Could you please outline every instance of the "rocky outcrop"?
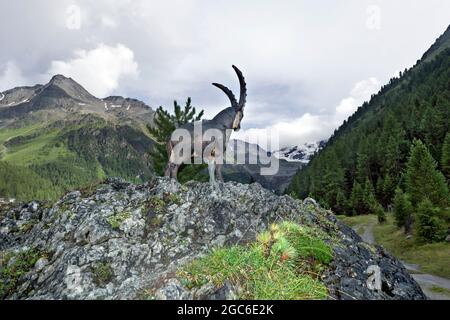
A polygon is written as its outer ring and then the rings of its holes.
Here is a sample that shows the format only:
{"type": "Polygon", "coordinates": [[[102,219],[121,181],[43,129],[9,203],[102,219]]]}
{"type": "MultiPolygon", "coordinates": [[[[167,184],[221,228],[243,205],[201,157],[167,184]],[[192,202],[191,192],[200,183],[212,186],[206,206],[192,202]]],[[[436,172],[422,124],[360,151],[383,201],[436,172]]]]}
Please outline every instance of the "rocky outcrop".
{"type": "Polygon", "coordinates": [[[334,253],[333,261],[321,278],[329,290],[330,298],[345,299],[425,299],[422,291],[400,262],[380,247],[373,247],[363,242],[355,232],[336,220],[332,213],[322,209],[310,198],[304,203],[287,196],[278,196],[264,189],[258,184],[243,185],[232,182],[221,184],[214,190],[209,184],[193,182],[181,185],[172,180],[157,178],[143,185],[136,185],[113,179],[107,181],[95,190],[82,190],[69,193],[53,205],[47,206],[34,202],[18,207],[6,209],[0,215],[0,263],[1,273],[0,294],[6,299],[135,299],[151,297],[161,299],[231,299],[237,296],[236,288],[228,281],[220,289],[208,284],[194,290],[183,286],[176,273],[181,265],[192,259],[203,255],[214,247],[246,243],[255,239],[256,234],[266,229],[273,222],[289,220],[323,231],[334,253]],[[368,266],[379,266],[381,273],[381,290],[367,288],[368,266]]]}

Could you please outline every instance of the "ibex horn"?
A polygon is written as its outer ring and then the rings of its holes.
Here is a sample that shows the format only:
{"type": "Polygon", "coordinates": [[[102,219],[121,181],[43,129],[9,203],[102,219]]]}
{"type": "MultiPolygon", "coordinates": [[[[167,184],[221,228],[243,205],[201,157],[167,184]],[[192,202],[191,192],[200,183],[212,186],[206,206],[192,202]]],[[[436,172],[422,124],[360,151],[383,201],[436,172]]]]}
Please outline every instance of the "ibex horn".
{"type": "Polygon", "coordinates": [[[231,103],[232,107],[237,108],[238,108],[238,104],[234,95],[231,90],[226,87],[223,85],[217,83],[213,83],[211,84],[217,87],[223,91],[228,97],[231,103]]]}
{"type": "Polygon", "coordinates": [[[234,65],[232,66],[236,73],[239,79],[240,87],[240,97],[238,105],[239,111],[241,108],[242,110],[245,105],[246,101],[247,91],[246,86],[245,79],[241,71],[234,65]]]}

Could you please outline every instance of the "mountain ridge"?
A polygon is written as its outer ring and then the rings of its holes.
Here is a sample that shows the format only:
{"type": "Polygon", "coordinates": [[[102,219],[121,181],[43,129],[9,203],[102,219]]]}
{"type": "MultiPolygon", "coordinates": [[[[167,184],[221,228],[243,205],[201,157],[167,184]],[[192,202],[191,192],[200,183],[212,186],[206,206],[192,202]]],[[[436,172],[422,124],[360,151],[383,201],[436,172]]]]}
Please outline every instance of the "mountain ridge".
{"type": "Polygon", "coordinates": [[[120,123],[129,123],[133,122],[138,125],[144,127],[147,123],[151,123],[155,114],[154,110],[144,102],[136,99],[112,96],[101,99],[92,95],[81,85],[71,78],[59,74],[53,76],[48,83],[35,85],[30,87],[17,87],[2,92],[2,98],[0,101],[0,128],[10,125],[14,125],[15,120],[34,122],[40,121],[37,115],[37,120],[33,120],[32,114],[35,113],[41,114],[48,121],[52,119],[60,120],[69,117],[75,113],[93,113],[107,120],[114,121],[120,123]]]}
{"type": "Polygon", "coordinates": [[[442,51],[450,47],[450,25],[449,25],[446,30],[441,36],[437,38],[433,45],[424,53],[420,61],[425,61],[430,60],[442,51]]]}
{"type": "Polygon", "coordinates": [[[309,164],[297,173],[288,190],[301,198],[310,194],[324,205],[341,214],[353,214],[357,209],[360,215],[363,209],[358,191],[367,194],[366,198],[372,197],[386,209],[392,205],[396,187],[405,188],[401,175],[407,164],[412,143],[416,139],[423,141],[441,170],[444,139],[450,129],[450,93],[450,27],[414,66],[391,80],[366,102],[337,129],[324,148],[314,156],[309,164]]]}

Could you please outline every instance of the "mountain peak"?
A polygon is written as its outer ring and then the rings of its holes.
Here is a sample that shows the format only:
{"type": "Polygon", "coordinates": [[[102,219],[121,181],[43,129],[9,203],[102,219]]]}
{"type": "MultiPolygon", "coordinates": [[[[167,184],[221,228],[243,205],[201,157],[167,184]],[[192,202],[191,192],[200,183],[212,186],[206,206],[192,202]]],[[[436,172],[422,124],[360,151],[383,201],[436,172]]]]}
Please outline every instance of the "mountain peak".
{"type": "Polygon", "coordinates": [[[50,96],[54,98],[69,97],[73,99],[88,102],[99,100],[91,95],[84,87],[74,80],[61,74],[55,74],[51,79],[42,89],[40,93],[43,96],[50,96]]]}
{"type": "Polygon", "coordinates": [[[283,159],[290,162],[299,162],[305,164],[309,162],[314,154],[322,149],[326,145],[327,140],[323,140],[318,142],[308,142],[297,146],[287,147],[281,149],[273,153],[278,159],[283,159]]]}
{"type": "Polygon", "coordinates": [[[43,85],[37,85],[33,87],[19,87],[5,91],[0,94],[0,127],[5,123],[13,122],[17,117],[26,115],[32,118],[35,116],[34,112],[38,111],[42,111],[53,119],[67,118],[76,113],[91,113],[115,120],[123,124],[128,124],[136,122],[141,124],[145,124],[152,121],[155,112],[146,104],[140,100],[118,96],[113,96],[102,99],[97,98],[91,94],[79,83],[70,77],[62,74],[56,74],[50,77],[49,82],[43,85]]]}
{"type": "Polygon", "coordinates": [[[48,83],[47,86],[52,85],[56,85],[65,88],[71,87],[73,88],[77,87],[78,88],[83,88],[81,89],[87,92],[81,85],[71,78],[69,77],[67,77],[61,74],[57,74],[53,76],[48,83]]]}
{"type": "Polygon", "coordinates": [[[64,76],[64,75],[61,74],[57,74],[53,76],[50,81],[51,83],[54,82],[59,81],[70,80],[68,79],[72,80],[73,79],[64,76]]]}

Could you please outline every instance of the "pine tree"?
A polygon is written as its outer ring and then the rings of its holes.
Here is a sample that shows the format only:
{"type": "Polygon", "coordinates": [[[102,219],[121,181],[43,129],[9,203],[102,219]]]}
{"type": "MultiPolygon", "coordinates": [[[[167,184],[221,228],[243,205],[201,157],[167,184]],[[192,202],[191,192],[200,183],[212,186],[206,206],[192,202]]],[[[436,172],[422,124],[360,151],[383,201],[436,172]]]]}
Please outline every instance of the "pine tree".
{"type": "Polygon", "coordinates": [[[441,167],[444,174],[449,181],[450,179],[450,132],[448,132],[445,137],[442,149],[441,156],[441,167]]]}
{"type": "Polygon", "coordinates": [[[388,113],[385,117],[381,136],[379,140],[378,150],[379,162],[381,166],[381,173],[384,175],[398,176],[400,170],[401,160],[408,151],[406,147],[405,132],[399,123],[399,122],[392,113],[388,113]]]}
{"type": "Polygon", "coordinates": [[[333,211],[337,214],[346,214],[348,213],[348,209],[347,200],[344,194],[340,189],[337,193],[336,200],[336,204],[333,208],[333,211]]]}
{"type": "Polygon", "coordinates": [[[359,183],[355,181],[353,186],[352,191],[349,202],[353,210],[351,211],[353,216],[354,215],[359,215],[364,213],[364,207],[365,209],[364,202],[364,191],[360,184],[359,183]]]}
{"type": "Polygon", "coordinates": [[[408,195],[399,188],[396,189],[394,200],[394,214],[396,225],[400,228],[405,226],[405,233],[409,233],[410,229],[409,221],[411,221],[410,217],[412,216],[413,212],[413,207],[408,195]]]}
{"type": "Polygon", "coordinates": [[[430,107],[426,108],[423,118],[420,124],[421,130],[421,136],[423,136],[423,141],[427,146],[430,152],[435,159],[437,159],[440,157],[441,153],[443,139],[449,131],[449,124],[448,120],[450,115],[448,104],[438,103],[437,105],[430,107]]]}
{"type": "Polygon", "coordinates": [[[446,230],[444,221],[438,217],[438,209],[434,207],[432,203],[429,199],[426,198],[420,202],[417,209],[416,218],[416,230],[417,236],[420,241],[429,242],[434,242],[441,241],[445,238],[446,234],[446,230]]]}
{"type": "Polygon", "coordinates": [[[377,216],[378,221],[380,224],[385,222],[386,220],[385,210],[384,209],[382,205],[377,202],[376,202],[373,210],[377,216]]]}
{"type": "Polygon", "coordinates": [[[364,186],[363,204],[363,208],[361,214],[374,214],[375,212],[376,205],[378,204],[375,198],[373,185],[372,184],[369,179],[370,178],[366,178],[364,186]]]}
{"type": "Polygon", "coordinates": [[[321,181],[321,185],[320,190],[316,190],[316,194],[319,193],[319,198],[323,199],[328,206],[332,208],[336,206],[337,200],[337,196],[338,192],[342,190],[344,182],[344,174],[339,162],[339,160],[335,152],[328,152],[323,155],[327,160],[327,165],[322,172],[321,181]]]}
{"type": "Polygon", "coordinates": [[[384,200],[385,196],[384,191],[384,181],[382,177],[380,177],[382,176],[378,177],[375,190],[375,195],[377,200],[384,206],[385,206],[385,202],[384,200]]]}
{"type": "MultiPolygon", "coordinates": [[[[174,101],[174,114],[171,114],[160,106],[156,111],[156,113],[153,126],[148,126],[148,130],[152,136],[157,142],[152,153],[152,157],[154,169],[157,174],[162,175],[168,160],[168,157],[165,144],[174,130],[181,125],[186,123],[200,120],[204,112],[203,110],[196,114],[196,108],[191,105],[191,98],[188,98],[183,111],[177,101],[174,101]]],[[[205,168],[202,166],[196,166],[195,172],[190,172],[189,175],[196,175],[199,171],[205,168]]],[[[180,168],[179,174],[182,175],[182,169],[180,168]]],[[[187,170],[192,171],[193,169],[187,170]]],[[[180,176],[180,181],[182,180],[180,176]]]]}
{"type": "Polygon", "coordinates": [[[427,197],[431,201],[434,206],[445,207],[448,203],[448,188],[446,184],[445,177],[438,171],[436,162],[431,155],[424,144],[419,140],[415,139],[411,147],[410,156],[408,160],[405,178],[407,192],[411,197],[411,201],[415,206],[427,197]]]}
{"type": "Polygon", "coordinates": [[[364,183],[365,176],[366,177],[370,175],[370,154],[369,156],[370,150],[369,152],[370,147],[367,140],[363,139],[359,144],[359,146],[357,154],[356,173],[357,182],[364,183]]]}
{"type": "Polygon", "coordinates": [[[383,196],[382,205],[386,208],[391,204],[395,193],[395,191],[397,184],[395,180],[388,174],[387,173],[384,179],[383,190],[383,196]]]}

